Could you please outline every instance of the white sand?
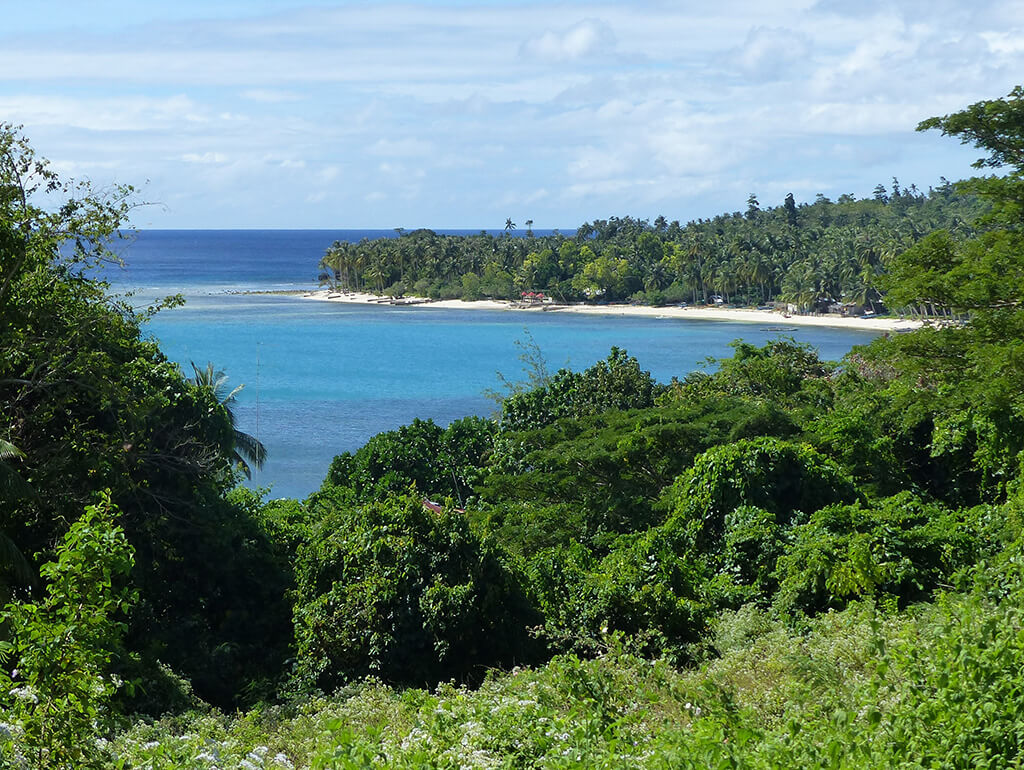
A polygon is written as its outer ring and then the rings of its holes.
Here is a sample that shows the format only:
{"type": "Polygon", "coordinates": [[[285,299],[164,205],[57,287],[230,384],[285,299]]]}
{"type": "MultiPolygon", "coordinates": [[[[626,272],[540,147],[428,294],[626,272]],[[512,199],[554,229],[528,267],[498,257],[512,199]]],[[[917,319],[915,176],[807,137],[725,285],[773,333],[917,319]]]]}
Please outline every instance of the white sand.
{"type": "MultiPolygon", "coordinates": [[[[786,316],[780,312],[766,310],[707,307],[657,307],[615,304],[603,305],[574,305],[541,304],[526,306],[521,303],[491,300],[472,301],[452,300],[429,301],[424,298],[409,297],[395,302],[422,308],[504,310],[533,313],[542,312],[580,313],[673,319],[714,320],[754,323],[767,326],[783,328],[793,326],[825,326],[870,331],[904,331],[920,327],[922,322],[896,318],[862,318],[827,315],[798,315],[786,316]]],[[[304,296],[309,299],[336,302],[389,305],[390,299],[366,293],[348,293],[338,296],[325,290],[320,290],[304,296]]]]}

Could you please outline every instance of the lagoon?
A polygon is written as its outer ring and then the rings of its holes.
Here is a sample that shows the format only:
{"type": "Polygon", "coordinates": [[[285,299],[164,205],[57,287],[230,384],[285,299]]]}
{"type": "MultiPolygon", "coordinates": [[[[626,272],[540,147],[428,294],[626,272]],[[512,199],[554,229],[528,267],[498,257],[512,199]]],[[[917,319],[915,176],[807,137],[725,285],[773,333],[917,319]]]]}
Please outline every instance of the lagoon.
{"type": "MultiPolygon", "coordinates": [[[[145,297],[181,291],[187,304],[158,314],[145,329],[159,340],[163,352],[191,375],[190,361],[202,367],[209,361],[229,375],[229,385],[245,384],[236,409],[240,429],[257,435],[268,447],[269,458],[263,470],[253,475],[252,485],[270,489],[270,497],[303,497],[318,488],[334,455],[360,447],[370,436],[423,417],[443,424],[467,414],[489,415],[497,406],[483,392],[500,387],[498,370],[511,379],[523,378],[517,340],[533,337],[552,371],[565,365],[580,370],[607,356],[612,345],[625,349],[664,383],[707,365],[706,358],[728,356],[733,339],[761,344],[779,335],[758,324],[709,321],[322,303],[274,294],[233,294],[226,291],[313,287],[318,256],[342,231],[167,231],[141,234],[121,252],[129,269],[109,276],[117,289],[138,288],[145,297]]],[[[844,329],[801,327],[786,335],[817,347],[824,358],[839,359],[855,345],[869,342],[877,333],[844,329]]]]}

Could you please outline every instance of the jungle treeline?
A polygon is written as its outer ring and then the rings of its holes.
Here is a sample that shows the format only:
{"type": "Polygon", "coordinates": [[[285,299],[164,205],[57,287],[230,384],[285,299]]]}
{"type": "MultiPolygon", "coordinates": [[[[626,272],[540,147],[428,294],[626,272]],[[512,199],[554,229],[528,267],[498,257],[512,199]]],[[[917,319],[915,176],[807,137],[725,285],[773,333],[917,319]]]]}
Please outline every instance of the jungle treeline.
{"type": "MultiPolygon", "coordinates": [[[[272,500],[238,484],[262,451],[233,424],[231,391],[214,365],[184,373],[139,331],[147,316],[88,275],[131,210],[132,190],[95,192],[62,182],[9,125],[0,130],[0,404],[0,584],[7,603],[0,615],[0,755],[5,766],[37,768],[810,767],[1011,767],[1024,749],[1019,695],[1024,683],[1024,101],[1019,90],[922,124],[980,147],[979,167],[1000,170],[906,202],[907,209],[974,207],[981,215],[962,226],[921,232],[887,259],[884,292],[891,303],[940,309],[959,320],[875,340],[834,363],[784,337],[759,347],[741,343],[714,368],[659,383],[621,348],[582,371],[548,371],[540,353],[526,344],[526,378],[504,395],[496,418],[467,417],[445,426],[418,419],[333,459],[320,488],[305,500],[272,500]]],[[[796,206],[797,217],[857,210],[884,212],[899,204],[889,200],[796,206]]],[[[740,229],[758,218],[754,213],[726,219],[740,229]]],[[[587,249],[590,236],[560,245],[587,249]]],[[[785,221],[785,205],[763,216],[785,221]]],[[[515,248],[531,239],[497,238],[515,248]]]]}
{"type": "MultiPolygon", "coordinates": [[[[974,223],[986,205],[982,199],[946,181],[924,192],[893,179],[890,187],[878,185],[869,199],[843,195],[835,202],[820,194],[814,202],[797,204],[791,193],[780,205],[762,208],[755,194],[749,197],[746,210],[686,223],[618,217],[585,223],[572,234],[535,235],[531,229],[517,234],[510,219],[503,234],[443,235],[425,229],[399,232],[397,237],[333,243],[320,261],[320,282],[336,291],[357,290],[398,297],[409,295],[439,299],[519,299],[526,293],[541,293],[559,302],[634,302],[653,305],[718,302],[754,306],[774,301],[793,305],[801,312],[846,305],[850,310],[880,312],[885,308],[883,277],[891,260],[931,232],[942,229],[962,239],[974,234],[974,223]]],[[[915,314],[942,314],[942,309],[912,306],[898,310],[915,314]]]]}

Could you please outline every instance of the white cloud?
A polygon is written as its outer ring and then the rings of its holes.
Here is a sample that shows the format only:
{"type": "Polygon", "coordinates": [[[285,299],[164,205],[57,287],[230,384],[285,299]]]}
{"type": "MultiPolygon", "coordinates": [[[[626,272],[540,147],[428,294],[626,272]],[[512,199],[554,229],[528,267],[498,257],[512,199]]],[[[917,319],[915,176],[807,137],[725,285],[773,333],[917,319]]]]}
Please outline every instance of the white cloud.
{"type": "Polygon", "coordinates": [[[666,168],[680,174],[700,174],[719,170],[727,157],[727,148],[695,133],[675,132],[671,133],[656,133],[650,137],[650,143],[656,160],[666,168]]]}
{"type": "Polygon", "coordinates": [[[619,179],[611,179],[582,183],[572,184],[565,188],[565,193],[570,197],[580,198],[621,194],[638,183],[635,179],[619,179]]]}
{"type": "Polygon", "coordinates": [[[1017,30],[1013,32],[997,31],[984,33],[980,36],[987,44],[992,53],[1000,55],[1008,55],[1013,56],[1019,54],[1024,53],[1024,39],[1017,30]]]}
{"type": "Polygon", "coordinates": [[[228,162],[228,157],[222,153],[216,152],[207,152],[205,153],[187,153],[181,156],[181,160],[188,163],[207,165],[220,165],[228,162]]]}
{"type": "Polygon", "coordinates": [[[613,50],[616,42],[615,36],[607,23],[599,19],[587,18],[560,32],[548,31],[523,43],[521,47],[521,54],[525,57],[554,62],[572,61],[599,54],[607,55],[613,50]]]}
{"type": "Polygon", "coordinates": [[[367,152],[372,155],[386,157],[417,158],[426,156],[433,151],[432,143],[413,137],[408,137],[402,139],[392,140],[383,138],[379,139],[367,148],[367,152]]]}
{"type": "Polygon", "coordinates": [[[319,180],[324,183],[329,183],[336,179],[341,170],[334,166],[327,166],[327,167],[320,169],[317,173],[319,180]]]}
{"type": "Polygon", "coordinates": [[[50,169],[62,175],[80,178],[87,177],[97,171],[109,172],[117,169],[120,165],[115,161],[83,161],[67,160],[58,158],[50,160],[50,169]]]}
{"type": "Polygon", "coordinates": [[[210,120],[204,108],[184,95],[159,98],[132,96],[112,97],[108,96],[80,97],[65,95],[44,96],[24,93],[5,95],[0,91],[0,114],[17,118],[18,122],[31,126],[56,126],[97,131],[137,131],[176,126],[183,120],[196,122],[210,120]]]}
{"type": "Polygon", "coordinates": [[[749,78],[756,80],[770,80],[779,78],[788,74],[801,63],[808,61],[812,48],[811,41],[805,34],[788,29],[773,27],[758,27],[751,29],[736,56],[736,63],[741,71],[749,78]]]}
{"type": "Polygon", "coordinates": [[[526,196],[518,196],[517,200],[522,204],[527,205],[547,199],[550,195],[547,189],[541,188],[525,195],[526,196]]]}
{"type": "Polygon", "coordinates": [[[299,101],[303,98],[300,94],[290,91],[266,89],[247,89],[241,93],[242,98],[251,101],[271,104],[286,103],[299,101]]]}
{"type": "Polygon", "coordinates": [[[925,116],[919,107],[888,103],[871,104],[835,102],[828,104],[810,104],[795,118],[802,132],[808,135],[830,135],[834,134],[855,135],[877,135],[889,132],[897,132],[909,134],[925,116]]]}
{"type": "Polygon", "coordinates": [[[170,12],[149,11],[135,27],[113,20],[71,33],[56,26],[0,31],[0,115],[25,127],[43,155],[61,159],[62,169],[123,181],[151,180],[159,200],[173,201],[173,212],[153,214],[168,226],[331,225],[339,210],[352,225],[479,225],[503,220],[521,201],[534,219],[569,226],[598,215],[663,213],[679,220],[739,208],[752,188],[765,198],[787,187],[864,194],[892,174],[926,188],[940,175],[962,177],[977,154],[935,134],[912,133],[919,119],[1007,93],[1024,71],[1024,4],[1019,0],[865,0],[861,3],[782,0],[769,4],[722,0],[714,4],[577,2],[345,4],[238,17],[222,7],[215,18],[183,1],[170,12]],[[332,206],[303,207],[309,195],[332,206]]]}
{"type": "Polygon", "coordinates": [[[623,174],[630,166],[623,147],[615,148],[589,146],[577,149],[565,169],[573,179],[598,180],[623,174]]]}

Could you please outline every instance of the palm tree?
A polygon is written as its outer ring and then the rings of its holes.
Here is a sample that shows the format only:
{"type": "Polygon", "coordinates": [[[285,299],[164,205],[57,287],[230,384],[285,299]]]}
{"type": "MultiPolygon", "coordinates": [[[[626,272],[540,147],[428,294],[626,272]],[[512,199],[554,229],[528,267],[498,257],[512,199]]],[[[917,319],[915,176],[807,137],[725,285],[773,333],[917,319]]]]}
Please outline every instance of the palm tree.
{"type": "Polygon", "coordinates": [[[21,481],[20,477],[10,464],[9,461],[24,457],[23,453],[12,443],[4,439],[0,439],[0,492],[6,491],[17,485],[21,481]]]}
{"type": "Polygon", "coordinates": [[[384,280],[386,275],[383,267],[380,261],[373,261],[365,272],[366,277],[372,281],[374,286],[374,292],[380,296],[384,294],[384,280]]]}
{"type": "Polygon", "coordinates": [[[662,290],[669,285],[670,281],[666,267],[663,261],[652,263],[646,272],[644,280],[644,287],[646,291],[657,291],[662,290]]]}
{"type": "Polygon", "coordinates": [[[811,307],[820,293],[820,277],[819,272],[809,260],[801,260],[790,267],[783,279],[780,296],[783,301],[797,305],[802,312],[811,307]]]}
{"type": "Polygon", "coordinates": [[[209,390],[220,405],[224,408],[233,432],[233,445],[230,459],[239,465],[247,478],[251,478],[250,463],[258,469],[262,468],[267,456],[267,448],[255,437],[235,428],[235,415],[232,407],[236,396],[245,386],[240,385],[229,391],[227,385],[228,376],[221,370],[215,370],[213,363],[208,363],[204,369],[199,369],[193,361],[192,365],[195,375],[192,381],[199,388],[209,390]]]}
{"type": "Polygon", "coordinates": [[[24,457],[24,453],[9,441],[0,438],[0,501],[8,499],[29,498],[38,499],[36,492],[20,475],[10,462],[24,457]]]}

